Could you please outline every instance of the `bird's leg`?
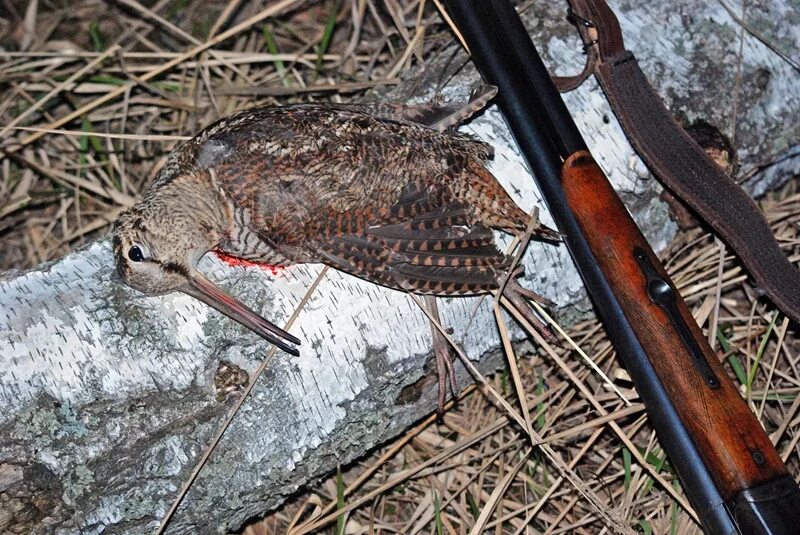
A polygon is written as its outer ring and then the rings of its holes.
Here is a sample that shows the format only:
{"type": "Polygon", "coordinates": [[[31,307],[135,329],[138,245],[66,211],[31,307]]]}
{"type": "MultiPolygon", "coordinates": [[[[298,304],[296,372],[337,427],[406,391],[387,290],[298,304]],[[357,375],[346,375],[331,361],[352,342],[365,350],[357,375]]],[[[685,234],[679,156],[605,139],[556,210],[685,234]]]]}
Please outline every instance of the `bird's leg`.
{"type": "Polygon", "coordinates": [[[517,268],[509,279],[503,291],[503,295],[508,299],[524,318],[550,343],[558,344],[558,339],[542,320],[535,315],[533,310],[526,300],[530,300],[547,307],[555,306],[555,303],[524,287],[519,284],[516,279],[520,277],[524,274],[524,270],[521,266],[517,268]]]}
{"type": "Polygon", "coordinates": [[[482,85],[475,89],[472,93],[468,102],[465,104],[456,108],[448,114],[429,121],[428,126],[433,129],[442,132],[450,128],[456,127],[464,123],[474,115],[484,109],[497,93],[497,87],[489,85],[482,85]]]}
{"type": "MultiPolygon", "coordinates": [[[[437,413],[441,419],[444,412],[444,406],[446,399],[447,382],[449,382],[452,395],[455,397],[458,391],[458,387],[453,360],[453,354],[449,342],[433,321],[431,321],[431,325],[433,341],[433,347],[438,378],[438,394],[437,413]]],[[[441,321],[435,296],[425,296],[425,305],[431,317],[441,326],[441,321]]]]}

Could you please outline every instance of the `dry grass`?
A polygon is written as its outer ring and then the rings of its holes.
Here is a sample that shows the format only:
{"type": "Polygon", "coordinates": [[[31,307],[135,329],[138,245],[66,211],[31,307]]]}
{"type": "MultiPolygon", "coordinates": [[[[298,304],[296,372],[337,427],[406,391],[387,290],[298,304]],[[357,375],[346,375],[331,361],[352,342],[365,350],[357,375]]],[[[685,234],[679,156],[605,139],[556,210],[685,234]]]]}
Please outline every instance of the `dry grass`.
{"type": "MultiPolygon", "coordinates": [[[[0,259],[0,269],[29,267],[61,255],[106,233],[110,221],[144,191],[157,168],[174,143],[231,111],[255,104],[358,97],[375,85],[395,83],[407,68],[416,68],[453,40],[431,3],[418,0],[361,0],[230,2],[181,0],[140,3],[136,0],[66,2],[0,0],[0,259]]],[[[588,322],[571,328],[568,335],[613,382],[607,382],[581,360],[575,348],[552,348],[541,340],[511,353],[511,371],[488,379],[481,388],[468,391],[440,423],[430,418],[360,462],[325,481],[245,531],[249,533],[458,533],[491,531],[496,533],[629,532],[633,529],[663,533],[698,533],[681,491],[645,419],[642,408],[598,323],[588,322]]],[[[703,327],[714,326],[718,351],[795,474],[799,473],[797,449],[798,406],[797,339],[784,318],[756,298],[740,268],[708,237],[695,232],[665,254],[676,280],[703,327]]],[[[764,205],[784,246],[796,257],[800,199],[793,183],[764,205]]]]}
{"type": "Polygon", "coordinates": [[[57,257],[107,232],[110,222],[140,195],[175,142],[235,110],[258,104],[354,98],[372,87],[396,83],[398,74],[452,41],[432,6],[419,1],[328,1],[280,0],[259,2],[162,0],[148,7],[136,0],[65,2],[0,0],[0,105],[0,240],[0,269],[29,267],[57,257]]]}

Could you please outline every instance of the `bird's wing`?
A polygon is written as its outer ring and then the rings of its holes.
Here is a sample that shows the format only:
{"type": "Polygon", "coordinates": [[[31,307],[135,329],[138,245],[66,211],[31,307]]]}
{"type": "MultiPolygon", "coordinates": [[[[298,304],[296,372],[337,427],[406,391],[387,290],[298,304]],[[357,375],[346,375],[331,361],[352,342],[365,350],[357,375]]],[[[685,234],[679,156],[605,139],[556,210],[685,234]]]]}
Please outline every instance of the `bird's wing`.
{"type": "Polygon", "coordinates": [[[497,287],[499,279],[509,264],[509,258],[498,250],[491,230],[484,225],[471,223],[468,209],[464,204],[452,203],[442,206],[426,191],[415,188],[406,188],[397,203],[378,221],[365,222],[358,214],[341,214],[319,220],[306,247],[308,254],[333,267],[376,283],[421,294],[460,295],[485,293],[497,287]]]}

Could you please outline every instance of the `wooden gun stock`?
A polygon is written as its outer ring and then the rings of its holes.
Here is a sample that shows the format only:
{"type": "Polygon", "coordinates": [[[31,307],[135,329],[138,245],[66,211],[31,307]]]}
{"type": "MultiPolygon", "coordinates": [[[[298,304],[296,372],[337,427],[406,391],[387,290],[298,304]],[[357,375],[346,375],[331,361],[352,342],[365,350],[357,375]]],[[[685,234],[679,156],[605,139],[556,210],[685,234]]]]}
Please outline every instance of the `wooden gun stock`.
{"type": "Polygon", "coordinates": [[[684,301],[600,168],[587,151],[578,151],[565,161],[562,170],[562,186],[568,203],[638,340],[651,358],[650,362],[707,467],[725,502],[734,504],[741,492],[789,477],[788,471],[766,434],[752,414],[697,325],[684,301]]]}

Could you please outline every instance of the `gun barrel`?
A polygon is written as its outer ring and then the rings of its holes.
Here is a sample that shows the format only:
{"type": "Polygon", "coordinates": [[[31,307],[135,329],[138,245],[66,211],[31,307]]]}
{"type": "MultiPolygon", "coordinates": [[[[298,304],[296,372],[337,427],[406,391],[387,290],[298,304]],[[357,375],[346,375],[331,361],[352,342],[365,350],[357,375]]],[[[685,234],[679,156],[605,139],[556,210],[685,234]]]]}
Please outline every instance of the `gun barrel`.
{"type": "Polygon", "coordinates": [[[613,343],[635,383],[660,439],[707,533],[793,533],[800,524],[800,492],[759,423],[740,396],[658,260],[590,153],[514,8],[507,0],[445,0],[445,4],[472,52],[472,58],[487,81],[498,87],[498,103],[533,173],[613,343]]]}

